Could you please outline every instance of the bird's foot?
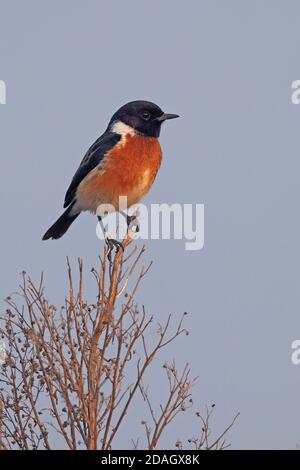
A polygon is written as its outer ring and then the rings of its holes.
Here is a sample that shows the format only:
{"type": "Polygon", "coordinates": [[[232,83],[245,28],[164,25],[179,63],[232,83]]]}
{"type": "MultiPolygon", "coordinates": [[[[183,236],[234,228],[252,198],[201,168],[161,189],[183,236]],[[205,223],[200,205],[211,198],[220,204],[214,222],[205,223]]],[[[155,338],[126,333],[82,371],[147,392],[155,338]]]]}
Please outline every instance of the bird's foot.
{"type": "Polygon", "coordinates": [[[108,238],[105,239],[105,240],[108,247],[107,257],[110,262],[111,262],[111,255],[113,251],[114,247],[116,251],[117,254],[121,248],[124,252],[124,248],[122,244],[122,243],[117,240],[108,238]]]}
{"type": "Polygon", "coordinates": [[[126,216],[127,224],[128,229],[133,229],[135,226],[135,231],[138,232],[139,232],[140,229],[137,217],[134,215],[128,215],[126,216]]]}

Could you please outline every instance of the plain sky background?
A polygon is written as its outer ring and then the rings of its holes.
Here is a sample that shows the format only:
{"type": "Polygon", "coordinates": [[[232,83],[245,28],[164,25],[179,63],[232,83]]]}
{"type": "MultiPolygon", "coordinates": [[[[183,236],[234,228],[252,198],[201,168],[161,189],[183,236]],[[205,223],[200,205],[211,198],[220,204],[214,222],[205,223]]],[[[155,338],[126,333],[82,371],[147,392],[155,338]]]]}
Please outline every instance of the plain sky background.
{"type": "MultiPolygon", "coordinates": [[[[93,0],[9,1],[0,0],[0,78],[7,84],[7,104],[0,106],[1,203],[1,298],[17,289],[20,271],[24,269],[36,279],[45,270],[48,294],[52,302],[62,303],[66,287],[65,258],[68,254],[75,264],[78,256],[83,256],[88,280],[90,267],[96,264],[101,245],[95,236],[95,219],[87,214],[81,216],[64,238],[56,242],[41,242],[41,236],[60,213],[66,188],[86,149],[104,130],[110,117],[117,108],[129,100],[146,99],[154,101],[167,111],[181,114],[181,119],[165,124],[161,137],[164,154],[163,167],[145,203],[205,203],[205,248],[198,252],[184,251],[184,241],[147,241],[147,259],[154,259],[154,265],[137,296],[158,319],[165,319],[170,312],[177,318],[184,311],[191,313],[186,323],[191,333],[169,349],[166,357],[190,362],[194,373],[199,379],[194,395],[196,410],[213,402],[217,403],[214,427],[221,430],[238,410],[242,415],[229,437],[233,448],[295,448],[300,441],[300,368],[291,364],[291,342],[300,338],[300,187],[299,183],[300,165],[299,136],[300,107],[291,103],[291,82],[300,78],[300,3],[296,1],[215,1],[135,0],[106,2],[93,0]]],[[[176,440],[196,433],[197,422],[191,414],[181,418],[164,438],[165,447],[171,446],[176,440]]],[[[130,447],[130,439],[139,433],[136,426],[131,434],[128,428],[119,442],[120,447],[130,447]]],[[[153,392],[161,390],[160,375],[154,371],[150,381],[153,392]]]]}

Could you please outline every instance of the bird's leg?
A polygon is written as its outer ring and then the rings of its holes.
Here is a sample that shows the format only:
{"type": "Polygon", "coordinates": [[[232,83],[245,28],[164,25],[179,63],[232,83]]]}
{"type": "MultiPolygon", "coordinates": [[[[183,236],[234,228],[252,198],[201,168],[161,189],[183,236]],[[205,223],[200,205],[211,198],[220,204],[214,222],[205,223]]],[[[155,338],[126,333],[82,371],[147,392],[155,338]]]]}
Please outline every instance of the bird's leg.
{"type": "Polygon", "coordinates": [[[110,262],[111,260],[111,255],[113,248],[116,248],[116,252],[117,254],[120,249],[124,250],[124,248],[121,242],[115,239],[111,239],[107,237],[105,240],[108,247],[108,251],[107,256],[110,262]]]}
{"type": "Polygon", "coordinates": [[[110,262],[111,262],[111,255],[113,248],[116,248],[116,253],[118,252],[120,248],[123,250],[124,250],[122,243],[117,240],[113,239],[107,237],[107,234],[101,217],[99,216],[97,216],[99,222],[102,230],[105,237],[105,243],[107,244],[108,248],[107,257],[110,262]]]}
{"type": "Polygon", "coordinates": [[[121,210],[121,214],[125,217],[127,224],[128,229],[132,229],[134,226],[136,230],[136,232],[139,232],[139,226],[137,217],[134,215],[129,215],[122,211],[121,210]]]}

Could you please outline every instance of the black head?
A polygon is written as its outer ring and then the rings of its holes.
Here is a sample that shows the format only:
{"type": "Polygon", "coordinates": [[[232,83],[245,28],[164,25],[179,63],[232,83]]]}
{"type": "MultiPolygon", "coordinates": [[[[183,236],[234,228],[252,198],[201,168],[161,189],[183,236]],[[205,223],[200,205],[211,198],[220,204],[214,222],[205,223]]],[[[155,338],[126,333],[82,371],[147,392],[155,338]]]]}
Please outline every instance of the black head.
{"type": "Polygon", "coordinates": [[[121,107],[113,116],[109,124],[109,128],[112,129],[115,123],[120,121],[134,129],[136,131],[148,137],[159,137],[160,133],[161,125],[165,120],[180,117],[175,114],[167,114],[162,111],[160,107],[151,102],[138,100],[130,102],[121,107]]]}

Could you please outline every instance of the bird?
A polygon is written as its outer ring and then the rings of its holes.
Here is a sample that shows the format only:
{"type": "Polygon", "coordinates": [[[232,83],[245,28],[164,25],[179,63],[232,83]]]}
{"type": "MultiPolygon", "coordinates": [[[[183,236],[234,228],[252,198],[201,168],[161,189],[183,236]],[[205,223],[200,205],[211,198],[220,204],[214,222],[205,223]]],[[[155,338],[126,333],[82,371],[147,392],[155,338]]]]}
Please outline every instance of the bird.
{"type": "MultiPolygon", "coordinates": [[[[114,211],[122,212],[131,206],[141,201],[151,188],[160,167],[162,159],[162,150],[159,142],[159,138],[162,124],[167,120],[178,118],[179,115],[166,113],[157,105],[150,101],[136,100],[128,103],[119,108],[110,119],[107,129],[91,146],[86,153],[72,179],[65,196],[64,207],[66,209],[53,225],[47,230],[42,239],[44,240],[61,238],[81,213],[87,211],[96,214],[104,231],[102,220],[104,214],[99,212],[98,208],[102,205],[112,207],[114,211]],[[126,196],[126,207],[121,207],[120,196],[126,196]]],[[[110,248],[121,245],[118,241],[105,237],[110,248]]],[[[127,223],[131,223],[131,217],[127,215],[127,223]]]]}

